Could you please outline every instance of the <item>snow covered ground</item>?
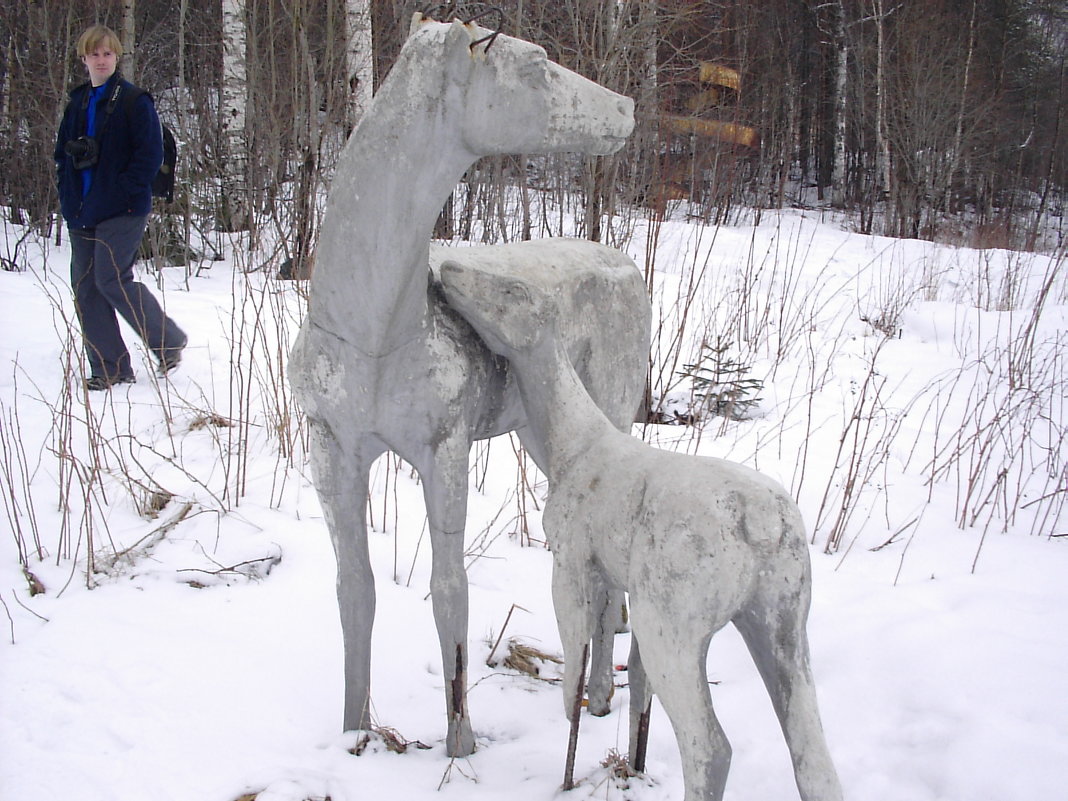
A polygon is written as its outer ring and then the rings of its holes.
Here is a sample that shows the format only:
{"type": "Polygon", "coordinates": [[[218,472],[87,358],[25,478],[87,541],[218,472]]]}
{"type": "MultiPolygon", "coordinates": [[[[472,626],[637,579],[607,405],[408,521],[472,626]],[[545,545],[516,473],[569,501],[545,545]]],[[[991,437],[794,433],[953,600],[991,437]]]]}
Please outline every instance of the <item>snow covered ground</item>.
{"type": "MultiPolygon", "coordinates": [[[[444,750],[444,689],[428,594],[429,562],[421,495],[409,469],[381,466],[371,508],[377,591],[373,695],[375,720],[414,744],[400,755],[375,738],[359,758],[348,753],[357,736],[340,733],[342,678],[332,550],[301,450],[278,454],[301,434],[283,405],[281,368],[301,307],[296,286],[242,273],[230,258],[191,278],[169,267],[161,296],[192,340],[180,372],[157,384],[143,355],[137,384],[86,397],[65,383],[72,351],[66,248],[23,244],[15,256],[25,272],[0,272],[0,478],[5,513],[0,523],[0,800],[231,801],[252,792],[262,801],[395,799],[682,799],[682,781],[673,737],[662,710],[654,709],[647,775],[623,782],[601,764],[612,751],[626,752],[626,671],[619,671],[611,716],[583,719],[573,793],[559,791],[568,733],[558,686],[485,661],[500,633],[554,654],[559,650],[549,591],[550,564],[533,499],[518,496],[513,444],[505,437],[473,450],[470,513],[470,708],[480,747],[470,759],[448,760],[444,750]],[[32,596],[19,565],[19,542],[45,592],[32,596]],[[521,507],[530,531],[516,534],[521,507]]],[[[767,216],[759,225],[709,229],[668,221],[655,239],[638,230],[632,255],[642,265],[644,242],[656,240],[657,391],[676,409],[688,406],[690,386],[678,373],[694,362],[701,341],[723,344],[762,386],[751,420],[634,429],[653,443],[741,460],[778,478],[797,495],[814,539],[814,600],[809,627],[824,724],[847,798],[856,801],[1060,801],[1068,784],[1068,520],[1064,512],[1068,294],[1062,259],[861,236],[795,212],[767,216]],[[823,553],[830,533],[839,536],[835,554],[823,553]]],[[[796,797],[789,760],[766,694],[737,634],[727,629],[715,638],[708,661],[713,697],[735,753],[726,798],[762,801],[796,797]]],[[[617,664],[626,662],[628,635],[617,636],[617,664]]],[[[18,232],[8,231],[9,258],[18,232]]]]}

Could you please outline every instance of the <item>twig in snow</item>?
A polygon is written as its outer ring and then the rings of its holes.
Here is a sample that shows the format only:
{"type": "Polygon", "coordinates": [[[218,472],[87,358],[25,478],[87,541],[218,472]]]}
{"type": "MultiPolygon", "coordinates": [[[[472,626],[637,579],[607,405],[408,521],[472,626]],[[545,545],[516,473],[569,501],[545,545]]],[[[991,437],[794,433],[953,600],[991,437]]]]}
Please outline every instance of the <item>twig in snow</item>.
{"type": "Polygon", "coordinates": [[[1,593],[0,596],[0,604],[2,604],[9,621],[11,636],[11,644],[15,646],[15,638],[14,623],[8,607],[1,593]]]}
{"type": "Polygon", "coordinates": [[[502,629],[487,658],[486,661],[487,666],[494,667],[493,657],[508,625],[513,612],[517,608],[529,613],[529,611],[524,608],[513,603],[507,615],[502,629]]]}

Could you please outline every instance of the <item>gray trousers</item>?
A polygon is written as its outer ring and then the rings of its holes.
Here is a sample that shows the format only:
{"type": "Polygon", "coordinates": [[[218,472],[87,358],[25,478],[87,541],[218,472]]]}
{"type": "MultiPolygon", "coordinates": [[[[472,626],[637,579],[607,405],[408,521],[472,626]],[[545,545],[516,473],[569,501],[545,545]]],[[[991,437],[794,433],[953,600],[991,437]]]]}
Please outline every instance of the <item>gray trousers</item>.
{"type": "Polygon", "coordinates": [[[121,334],[118,321],[120,315],[141,338],[148,349],[159,359],[169,351],[184,348],[187,336],[163,311],[155,296],[133,277],[133,263],[145,229],[148,216],[118,216],[100,223],[94,228],[69,228],[72,252],[71,283],[92,375],[110,380],[134,375],[130,356],[121,334]]]}

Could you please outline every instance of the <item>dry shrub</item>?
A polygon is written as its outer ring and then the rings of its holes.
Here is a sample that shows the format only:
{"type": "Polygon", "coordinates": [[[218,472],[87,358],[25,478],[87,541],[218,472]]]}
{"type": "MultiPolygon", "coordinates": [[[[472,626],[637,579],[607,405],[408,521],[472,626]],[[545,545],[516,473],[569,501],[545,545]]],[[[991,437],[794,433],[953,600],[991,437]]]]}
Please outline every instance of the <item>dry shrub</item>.
{"type": "Polygon", "coordinates": [[[601,766],[607,769],[611,777],[616,780],[618,785],[623,789],[627,789],[629,780],[639,774],[630,764],[627,756],[620,753],[617,749],[614,748],[609,750],[606,756],[601,762],[601,766]]]}
{"type": "Polygon", "coordinates": [[[541,675],[541,666],[546,663],[563,664],[563,660],[558,656],[549,654],[531,646],[522,643],[513,638],[508,641],[508,652],[503,661],[503,665],[516,671],[544,681],[557,681],[553,678],[546,678],[541,675]]]}
{"type": "Polygon", "coordinates": [[[214,412],[199,415],[190,422],[189,427],[189,431],[196,431],[204,429],[208,427],[221,428],[229,428],[234,426],[234,422],[214,412]]]}
{"type": "Polygon", "coordinates": [[[405,738],[396,730],[392,728],[376,726],[372,730],[382,738],[384,744],[388,751],[399,754],[405,754],[410,746],[414,746],[420,750],[430,750],[432,747],[418,740],[412,741],[405,738]]]}
{"type": "Polygon", "coordinates": [[[164,489],[145,490],[145,496],[139,506],[140,515],[146,519],[156,519],[159,515],[174,498],[174,494],[164,489]]]}
{"type": "MultiPolygon", "coordinates": [[[[413,741],[405,738],[394,728],[383,726],[372,726],[372,732],[380,738],[388,751],[398,754],[404,754],[412,746],[419,750],[429,750],[433,747],[417,740],[413,741]]],[[[371,741],[370,735],[364,733],[353,747],[349,749],[349,753],[359,757],[371,741]]]]}

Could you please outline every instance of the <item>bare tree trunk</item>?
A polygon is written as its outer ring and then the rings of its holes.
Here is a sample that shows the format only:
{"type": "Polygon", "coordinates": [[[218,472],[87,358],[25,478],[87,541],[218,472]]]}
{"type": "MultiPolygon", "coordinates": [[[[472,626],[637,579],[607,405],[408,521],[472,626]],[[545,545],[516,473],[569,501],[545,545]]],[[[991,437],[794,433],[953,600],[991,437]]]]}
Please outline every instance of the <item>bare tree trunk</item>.
{"type": "Polygon", "coordinates": [[[11,109],[12,76],[15,66],[14,36],[9,36],[6,43],[4,58],[4,74],[7,78],[0,82],[0,134],[6,142],[12,128],[11,109]]]}
{"type": "MultiPolygon", "coordinates": [[[[0,142],[7,143],[13,141],[14,119],[12,102],[13,98],[13,78],[16,65],[15,37],[12,32],[7,38],[4,59],[4,79],[0,81],[0,142]]],[[[16,204],[11,196],[13,187],[16,182],[12,180],[13,176],[4,176],[2,181],[3,201],[6,205],[10,203],[11,217],[12,221],[18,220],[20,213],[16,204]]],[[[9,20],[9,24],[15,29],[14,21],[9,20]]]]}
{"type": "Polygon", "coordinates": [[[245,130],[248,99],[246,67],[246,29],[245,0],[222,0],[223,48],[223,68],[221,105],[222,201],[219,215],[221,226],[227,230],[243,230],[249,226],[246,177],[247,161],[245,130]]]}
{"type": "MultiPolygon", "coordinates": [[[[587,189],[585,219],[586,227],[586,238],[593,241],[602,241],[602,217],[605,212],[607,187],[606,178],[605,159],[601,157],[587,158],[587,189]]],[[[607,85],[612,76],[609,64],[610,59],[619,52],[616,47],[619,34],[621,0],[613,2],[605,2],[601,10],[600,18],[596,20],[601,34],[595,38],[597,52],[593,55],[599,72],[594,78],[599,82],[607,85]]]]}
{"type": "Polygon", "coordinates": [[[184,133],[184,111],[186,107],[185,96],[186,83],[185,60],[186,32],[186,25],[188,10],[188,0],[180,0],[179,7],[178,34],[178,53],[177,76],[179,95],[178,111],[180,124],[184,133]]]}
{"type": "MultiPolygon", "coordinates": [[[[1032,224],[1025,247],[1030,250],[1037,247],[1043,217],[1046,211],[1049,195],[1054,183],[1055,177],[1054,167],[1056,160],[1055,148],[1050,147],[1048,151],[1046,168],[1039,205],[1035,212],[1032,224]]],[[[1056,142],[1060,141],[1061,124],[1065,109],[1064,95],[1065,90],[1066,57],[1062,54],[1060,61],[1056,113],[1054,119],[1051,141],[1056,142]]]]}
{"type": "Polygon", "coordinates": [[[136,4],[135,0],[123,0],[122,9],[123,48],[125,68],[123,72],[129,80],[136,82],[138,74],[137,70],[136,41],[136,22],[135,18],[136,4]]]}
{"type": "Polygon", "coordinates": [[[943,210],[949,213],[954,176],[958,168],[962,150],[964,120],[967,104],[967,98],[976,42],[976,25],[977,1],[973,0],[969,26],[968,47],[965,64],[953,141],[951,148],[949,162],[945,177],[944,198],[943,210]]]}
{"type": "MultiPolygon", "coordinates": [[[[659,34],[657,3],[645,2],[639,6],[639,39],[641,51],[641,71],[639,79],[639,89],[636,107],[636,145],[638,157],[645,167],[637,170],[640,186],[634,187],[632,198],[658,192],[661,180],[659,167],[660,157],[660,139],[659,122],[660,116],[658,48],[659,34]]],[[[656,258],[651,252],[647,258],[656,258]]],[[[659,208],[659,204],[654,203],[654,208],[659,208]]]]}
{"type": "Polygon", "coordinates": [[[874,16],[877,32],[876,77],[876,189],[888,194],[891,187],[890,160],[889,142],[886,133],[886,84],[885,63],[886,59],[885,48],[885,14],[883,0],[873,0],[874,16]]]}

